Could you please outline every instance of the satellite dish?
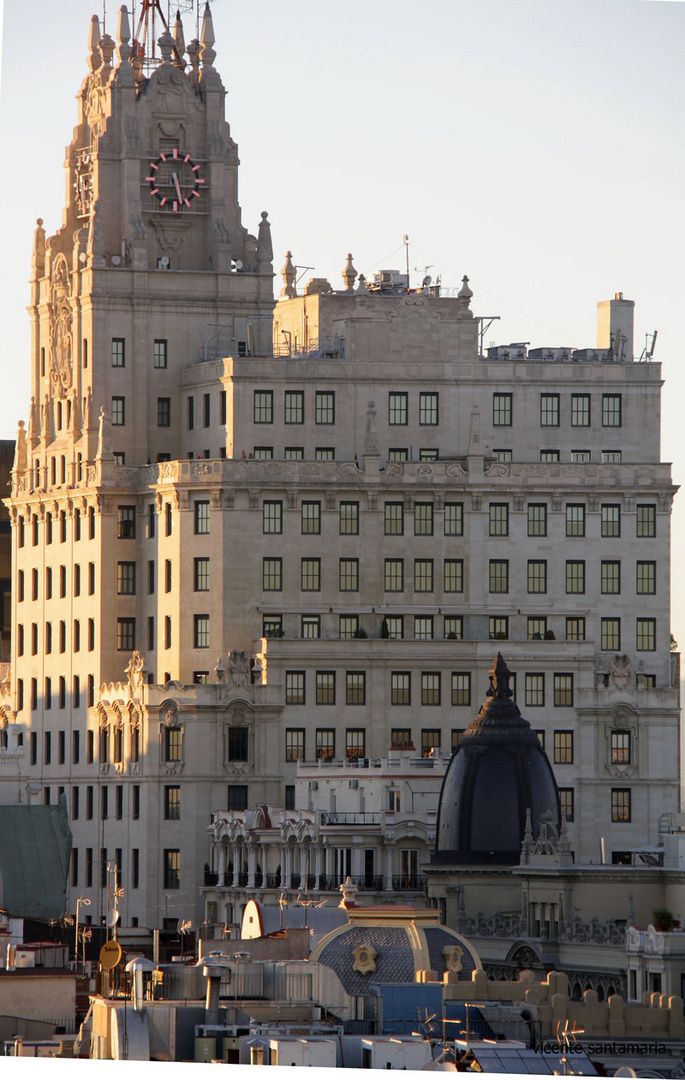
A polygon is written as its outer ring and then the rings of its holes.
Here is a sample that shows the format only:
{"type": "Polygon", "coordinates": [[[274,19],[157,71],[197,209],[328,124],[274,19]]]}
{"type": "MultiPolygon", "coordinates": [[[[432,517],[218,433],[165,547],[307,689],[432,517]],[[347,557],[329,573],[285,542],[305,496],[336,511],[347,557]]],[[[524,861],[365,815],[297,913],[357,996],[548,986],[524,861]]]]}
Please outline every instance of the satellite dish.
{"type": "Polygon", "coordinates": [[[111,258],[111,263],[115,266],[119,266],[121,262],[121,257],[118,255],[113,255],[111,258]]]}
{"type": "Polygon", "coordinates": [[[118,923],[120,918],[119,910],[115,909],[109,913],[106,918],[106,925],[109,927],[114,927],[118,923]]]}
{"type": "Polygon", "coordinates": [[[242,260],[238,259],[239,260],[234,260],[234,266],[236,271],[238,271],[242,270],[243,266],[243,264],[242,260]]]}
{"type": "Polygon", "coordinates": [[[160,257],[159,264],[160,268],[165,270],[170,268],[170,257],[166,256],[160,257]]]}
{"type": "Polygon", "coordinates": [[[432,278],[430,275],[426,275],[424,278],[422,283],[422,287],[426,287],[430,286],[432,282],[432,278]]]}

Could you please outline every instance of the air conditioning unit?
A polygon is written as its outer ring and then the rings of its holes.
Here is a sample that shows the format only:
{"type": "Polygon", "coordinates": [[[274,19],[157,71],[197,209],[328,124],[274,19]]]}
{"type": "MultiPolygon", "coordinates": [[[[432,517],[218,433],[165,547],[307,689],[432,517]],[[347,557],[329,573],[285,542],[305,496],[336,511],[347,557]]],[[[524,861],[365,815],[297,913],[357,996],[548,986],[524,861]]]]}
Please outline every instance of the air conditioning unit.
{"type": "Polygon", "coordinates": [[[356,779],[351,779],[349,782],[349,787],[352,789],[357,789],[359,785],[359,781],[355,778],[356,779]]]}
{"type": "Polygon", "coordinates": [[[358,766],[364,768],[368,768],[369,766],[369,759],[365,758],[359,758],[357,762],[358,766]]]}
{"type": "Polygon", "coordinates": [[[314,780],[316,781],[310,781],[309,786],[310,790],[314,791],[318,790],[318,781],[314,780]]]}

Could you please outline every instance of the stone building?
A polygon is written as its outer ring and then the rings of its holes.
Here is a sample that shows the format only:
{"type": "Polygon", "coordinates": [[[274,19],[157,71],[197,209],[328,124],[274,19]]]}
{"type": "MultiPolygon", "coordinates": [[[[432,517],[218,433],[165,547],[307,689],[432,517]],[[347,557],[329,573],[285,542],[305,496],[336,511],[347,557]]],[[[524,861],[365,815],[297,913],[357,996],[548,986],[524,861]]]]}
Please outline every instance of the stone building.
{"type": "Polygon", "coordinates": [[[274,303],[272,246],[266,213],[248,234],[237,199],[238,155],[224,113],[225,90],[216,69],[212,17],[206,7],[200,39],[185,46],[181,22],[159,36],[159,60],[142,59],[122,7],[115,41],[92,20],[75,132],[66,152],[67,198],[62,227],[49,236],[39,220],[34,239],[32,283],[32,399],[18,433],[9,506],[13,534],[12,664],[2,688],[0,719],[12,760],[0,798],[10,802],[36,784],[46,804],[67,796],[74,842],[69,894],[91,896],[93,918],[103,917],[113,873],[126,892],[119,900],[123,925],[156,926],[204,917],[203,885],[210,814],[276,806],[297,812],[298,769],[321,761],[356,768],[358,813],[366,797],[367,778],[392,749],[412,745],[418,755],[450,754],[468,723],[492,658],[492,641],[505,642],[516,693],[548,751],[559,785],[570,848],[580,860],[616,859],[657,836],[660,815],[678,809],[678,690],[669,644],[670,468],[659,459],[661,365],[633,356],[633,303],[619,296],[600,305],[597,348],[578,350],[511,345],[482,350],[482,326],[467,279],[454,297],[386,271],[365,282],[346,259],[341,291],[316,278],[298,296],[292,259],[286,258],[282,296],[274,303]]]}

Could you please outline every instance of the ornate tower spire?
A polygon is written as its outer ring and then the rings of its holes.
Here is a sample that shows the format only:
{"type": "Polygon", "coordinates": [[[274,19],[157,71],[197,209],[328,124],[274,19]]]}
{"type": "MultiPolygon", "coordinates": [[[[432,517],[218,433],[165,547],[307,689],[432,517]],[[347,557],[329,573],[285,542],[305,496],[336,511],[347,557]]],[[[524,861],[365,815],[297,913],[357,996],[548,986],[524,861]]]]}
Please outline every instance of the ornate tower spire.
{"type": "Polygon", "coordinates": [[[99,44],[101,39],[101,31],[98,16],[94,15],[91,17],[90,30],[88,40],[89,54],[88,61],[90,68],[93,73],[98,70],[101,65],[102,59],[99,48],[99,44]]]}
{"type": "Polygon", "coordinates": [[[352,254],[348,253],[346,259],[346,263],[341,275],[345,284],[345,291],[350,293],[354,291],[354,284],[357,277],[357,272],[353,265],[353,258],[352,254]]]}
{"type": "Polygon", "coordinates": [[[292,261],[292,252],[288,250],[285,257],[286,260],[281,272],[284,283],[284,287],[281,291],[281,298],[293,298],[297,296],[297,291],[295,282],[296,276],[296,269],[292,261]]]}
{"type": "Polygon", "coordinates": [[[174,63],[183,70],[186,66],[186,62],[184,58],[185,48],[185,43],[183,26],[181,18],[180,11],[177,11],[174,27],[175,56],[174,63]]]}

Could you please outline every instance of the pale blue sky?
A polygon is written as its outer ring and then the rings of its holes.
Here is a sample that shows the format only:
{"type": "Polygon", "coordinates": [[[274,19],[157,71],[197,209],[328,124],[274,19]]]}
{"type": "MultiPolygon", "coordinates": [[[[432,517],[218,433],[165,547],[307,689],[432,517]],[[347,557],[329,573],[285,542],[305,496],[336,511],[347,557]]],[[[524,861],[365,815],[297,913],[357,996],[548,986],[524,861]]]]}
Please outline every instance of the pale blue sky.
{"type": "MultiPolygon", "coordinates": [[[[332,6],[316,0],[243,2],[214,0],[217,65],[228,91],[227,114],[241,157],[240,197],[245,225],[254,231],[264,208],[272,221],[277,270],[286,251],[337,286],[349,250],[360,273],[403,264],[402,236],[408,232],[417,281],[426,265],[450,287],[469,274],[476,313],[500,315],[487,340],[584,345],[596,343],[596,303],[620,291],[636,302],[636,347],[640,351],[647,332],[659,329],[656,356],[665,366],[663,458],[673,461],[676,481],[685,479],[685,453],[678,435],[685,398],[685,319],[682,312],[684,232],[683,225],[685,4],[663,0],[453,0],[353,0],[332,6]]],[[[64,193],[63,155],[76,117],[74,95],[85,73],[90,14],[103,12],[99,0],[32,0],[5,6],[0,138],[6,156],[2,276],[3,392],[0,407],[0,437],[14,437],[18,418],[26,418],[29,387],[28,279],[33,226],[40,215],[49,233],[59,226],[64,193]]],[[[674,524],[674,632],[685,648],[685,572],[679,568],[685,530],[685,509],[678,509],[674,524]]],[[[107,29],[114,35],[118,4],[107,0],[107,29]]],[[[188,17],[185,40],[195,35],[188,17]]]]}

